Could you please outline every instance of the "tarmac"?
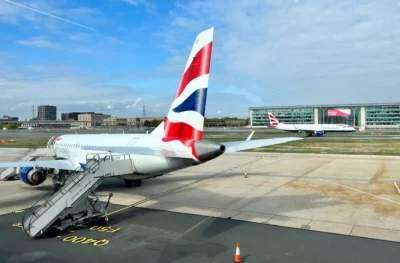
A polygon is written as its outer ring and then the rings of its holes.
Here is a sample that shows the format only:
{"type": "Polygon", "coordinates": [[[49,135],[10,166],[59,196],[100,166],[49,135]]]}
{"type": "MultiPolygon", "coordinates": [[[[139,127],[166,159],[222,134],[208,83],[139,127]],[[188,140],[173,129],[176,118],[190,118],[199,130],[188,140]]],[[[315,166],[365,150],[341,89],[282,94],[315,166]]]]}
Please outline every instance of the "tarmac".
{"type": "MultiPolygon", "coordinates": [[[[245,262],[269,262],[290,263],[323,262],[335,263],[340,262],[397,262],[400,255],[398,243],[318,232],[236,220],[210,217],[142,208],[133,208],[111,217],[109,227],[90,226],[61,233],[57,237],[41,239],[30,239],[26,233],[22,232],[18,224],[24,213],[13,213],[0,216],[0,230],[2,234],[0,240],[0,261],[5,263],[18,262],[137,262],[157,262],[161,263],[172,262],[189,262],[193,263],[208,262],[232,262],[235,255],[236,242],[239,242],[241,257],[245,262]]],[[[113,204],[110,211],[122,208],[113,204]]]]}
{"type": "MultiPolygon", "coordinates": [[[[0,240],[0,257],[2,262],[23,262],[28,258],[43,262],[69,262],[75,260],[88,260],[122,262],[127,260],[139,262],[224,262],[233,260],[236,242],[240,243],[242,255],[246,262],[363,262],[394,261],[399,258],[400,224],[398,219],[400,214],[400,193],[396,187],[399,180],[400,161],[398,157],[297,154],[238,153],[222,156],[205,164],[144,181],[141,187],[125,188],[122,180],[108,179],[96,191],[103,200],[112,192],[110,213],[111,227],[121,229],[113,233],[100,232],[84,228],[71,233],[63,233],[60,238],[32,240],[15,225],[22,219],[23,212],[15,212],[33,205],[40,197],[52,195],[51,179],[36,187],[28,186],[19,181],[0,182],[0,230],[4,238],[0,240]],[[107,239],[109,243],[99,246],[85,244],[78,237],[97,240],[107,239]],[[65,238],[73,241],[61,241],[65,238]]],[[[9,161],[23,149],[0,149],[0,161],[9,161]]]]}

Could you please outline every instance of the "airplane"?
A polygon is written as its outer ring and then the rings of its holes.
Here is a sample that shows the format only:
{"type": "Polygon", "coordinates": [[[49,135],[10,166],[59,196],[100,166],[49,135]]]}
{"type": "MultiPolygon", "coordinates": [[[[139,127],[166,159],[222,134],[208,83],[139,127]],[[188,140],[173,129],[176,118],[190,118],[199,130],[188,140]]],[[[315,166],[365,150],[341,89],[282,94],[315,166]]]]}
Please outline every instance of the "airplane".
{"type": "Polygon", "coordinates": [[[323,136],[327,132],[343,132],[348,133],[356,131],[356,129],[346,124],[285,124],[280,122],[272,113],[267,113],[270,121],[270,125],[275,128],[281,130],[291,132],[302,132],[306,133],[309,138],[314,134],[317,136],[323,136]]]}
{"type": "Polygon", "coordinates": [[[194,42],[177,90],[169,110],[163,122],[148,134],[95,134],[73,135],[69,134],[58,136],[55,140],[51,150],[55,155],[54,160],[39,160],[24,162],[6,162],[0,163],[0,167],[15,167],[20,168],[20,179],[26,184],[35,186],[43,183],[47,179],[48,169],[54,170],[53,184],[56,191],[63,186],[69,173],[75,170],[84,171],[87,160],[87,155],[101,153],[113,156],[128,154],[131,160],[132,173],[114,176],[123,179],[127,187],[140,186],[143,180],[163,175],[175,171],[208,162],[224,154],[255,148],[279,144],[301,139],[296,137],[250,140],[253,133],[244,141],[227,142],[223,144],[203,139],[203,133],[207,92],[209,83],[210,69],[214,32],[214,26],[199,33],[194,42]]]}

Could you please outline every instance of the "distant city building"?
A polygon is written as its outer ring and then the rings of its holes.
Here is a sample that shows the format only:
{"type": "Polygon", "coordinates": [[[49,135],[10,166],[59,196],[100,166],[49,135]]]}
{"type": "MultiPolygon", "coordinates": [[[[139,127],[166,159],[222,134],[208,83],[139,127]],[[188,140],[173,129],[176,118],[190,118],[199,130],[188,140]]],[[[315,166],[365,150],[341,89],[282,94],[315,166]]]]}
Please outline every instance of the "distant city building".
{"type": "Polygon", "coordinates": [[[129,126],[133,126],[140,127],[140,118],[138,117],[134,118],[128,118],[127,121],[127,125],[129,126]]]}
{"type": "Polygon", "coordinates": [[[90,113],[88,114],[79,114],[78,117],[78,122],[80,122],[80,125],[83,126],[87,127],[100,126],[103,124],[103,120],[111,117],[111,115],[107,115],[100,113],[90,113]]]}
{"type": "Polygon", "coordinates": [[[346,124],[359,127],[376,128],[400,128],[400,103],[370,103],[368,104],[347,104],[292,106],[253,107],[249,108],[250,122],[250,126],[269,126],[268,112],[273,113],[276,118],[282,123],[295,124],[346,124]]]}
{"type": "Polygon", "coordinates": [[[38,108],[37,120],[57,120],[57,108],[56,106],[46,105],[39,105],[38,108]]]}
{"type": "Polygon", "coordinates": [[[0,118],[0,121],[19,121],[19,117],[12,117],[5,115],[3,115],[3,118],[0,118]]]}
{"type": "Polygon", "coordinates": [[[71,112],[67,113],[62,113],[61,116],[61,120],[66,121],[78,121],[78,115],[81,114],[96,114],[93,112],[71,112]]]}
{"type": "Polygon", "coordinates": [[[111,118],[105,118],[103,121],[103,125],[106,126],[126,126],[127,124],[127,118],[119,118],[113,117],[111,118]]]}

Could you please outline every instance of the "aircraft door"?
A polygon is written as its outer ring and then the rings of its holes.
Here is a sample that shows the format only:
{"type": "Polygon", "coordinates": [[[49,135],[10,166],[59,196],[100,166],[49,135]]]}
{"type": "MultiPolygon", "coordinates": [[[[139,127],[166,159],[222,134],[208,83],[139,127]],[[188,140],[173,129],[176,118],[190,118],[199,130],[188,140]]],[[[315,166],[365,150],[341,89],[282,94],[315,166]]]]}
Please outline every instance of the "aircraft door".
{"type": "Polygon", "coordinates": [[[127,146],[132,146],[136,143],[139,138],[137,137],[134,138],[130,141],[128,142],[127,146]]]}

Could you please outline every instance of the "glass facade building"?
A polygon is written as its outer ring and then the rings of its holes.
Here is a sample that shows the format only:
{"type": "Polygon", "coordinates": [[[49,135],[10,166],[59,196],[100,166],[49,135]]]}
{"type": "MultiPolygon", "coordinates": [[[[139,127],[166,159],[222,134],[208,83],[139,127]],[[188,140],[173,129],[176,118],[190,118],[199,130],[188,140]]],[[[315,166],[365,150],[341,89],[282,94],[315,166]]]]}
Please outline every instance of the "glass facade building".
{"type": "Polygon", "coordinates": [[[257,107],[253,107],[249,108],[250,120],[250,125],[256,127],[262,127],[269,126],[268,112],[271,112],[280,122],[290,124],[347,124],[356,127],[393,127],[400,128],[400,103],[384,103],[380,104],[376,103],[372,104],[357,104],[321,105],[289,106],[257,107]]]}
{"type": "Polygon", "coordinates": [[[374,105],[366,106],[366,124],[369,125],[399,125],[400,123],[400,104],[396,104],[391,105],[374,105]]]}
{"type": "Polygon", "coordinates": [[[269,124],[268,112],[271,112],[279,121],[284,123],[301,124],[312,124],[314,119],[313,114],[313,107],[306,107],[302,108],[296,107],[275,107],[273,108],[254,108],[250,117],[252,121],[252,126],[268,126],[269,124]]]}

